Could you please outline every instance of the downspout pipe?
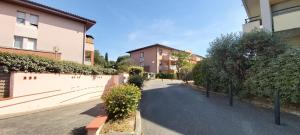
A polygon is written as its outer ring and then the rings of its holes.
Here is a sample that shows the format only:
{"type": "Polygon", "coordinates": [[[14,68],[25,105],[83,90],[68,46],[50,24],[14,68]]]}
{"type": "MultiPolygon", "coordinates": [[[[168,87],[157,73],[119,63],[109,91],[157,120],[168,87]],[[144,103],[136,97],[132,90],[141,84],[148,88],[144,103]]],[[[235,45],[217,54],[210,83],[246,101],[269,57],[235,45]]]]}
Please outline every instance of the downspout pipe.
{"type": "Polygon", "coordinates": [[[83,40],[83,53],[82,64],[85,64],[85,48],[86,44],[85,46],[86,34],[86,25],[84,25],[84,30],[83,37],[84,35],[83,40]]]}

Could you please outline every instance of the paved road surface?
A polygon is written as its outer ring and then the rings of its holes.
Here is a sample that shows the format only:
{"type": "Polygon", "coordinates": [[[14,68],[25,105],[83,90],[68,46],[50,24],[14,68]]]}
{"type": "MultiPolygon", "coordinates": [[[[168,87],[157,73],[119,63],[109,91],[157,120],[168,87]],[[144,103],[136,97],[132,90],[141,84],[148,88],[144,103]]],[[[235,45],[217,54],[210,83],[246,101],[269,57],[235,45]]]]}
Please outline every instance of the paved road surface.
{"type": "Polygon", "coordinates": [[[282,114],[282,126],[275,125],[273,121],[273,111],[254,107],[252,105],[235,101],[233,107],[228,106],[228,101],[226,97],[211,95],[211,97],[207,98],[199,92],[185,86],[179,85],[180,81],[167,81],[161,82],[161,80],[152,80],[154,81],[147,82],[145,88],[141,105],[142,122],[143,130],[145,135],[176,135],[180,134],[189,135],[300,135],[300,118],[292,115],[282,114]]]}
{"type": "Polygon", "coordinates": [[[99,99],[98,101],[94,101],[68,106],[62,108],[56,109],[50,111],[46,111],[18,117],[0,120],[0,135],[74,135],[80,135],[85,132],[84,127],[87,124],[96,116],[100,115],[100,109],[102,105],[99,99]]]}

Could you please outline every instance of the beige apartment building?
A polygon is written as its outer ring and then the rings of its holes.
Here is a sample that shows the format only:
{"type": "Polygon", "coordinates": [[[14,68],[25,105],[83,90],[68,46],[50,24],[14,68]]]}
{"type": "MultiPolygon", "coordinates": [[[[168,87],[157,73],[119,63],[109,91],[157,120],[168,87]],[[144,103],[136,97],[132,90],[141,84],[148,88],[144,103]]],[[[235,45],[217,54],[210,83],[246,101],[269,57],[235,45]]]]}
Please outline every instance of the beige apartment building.
{"type": "Polygon", "coordinates": [[[37,55],[45,57],[71,61],[84,64],[93,64],[94,45],[92,36],[86,35],[86,33],[96,22],[86,18],[44,5],[27,0],[0,0],[0,18],[1,22],[0,29],[0,52],[12,52],[17,53],[37,55]]]}
{"type": "Polygon", "coordinates": [[[245,23],[243,26],[243,31],[245,32],[249,32],[256,28],[259,29],[265,29],[272,32],[280,33],[292,46],[296,47],[300,47],[300,0],[242,0],[246,11],[249,18],[245,19],[245,23]]]}
{"type": "Polygon", "coordinates": [[[132,59],[135,63],[137,65],[144,67],[145,72],[158,73],[162,72],[167,73],[177,73],[175,63],[176,63],[176,59],[172,57],[172,53],[175,52],[186,52],[190,54],[191,56],[189,61],[194,64],[203,59],[203,57],[192,53],[191,51],[184,51],[172,48],[164,45],[158,44],[148,46],[129,51],[126,53],[129,53],[132,59]]]}

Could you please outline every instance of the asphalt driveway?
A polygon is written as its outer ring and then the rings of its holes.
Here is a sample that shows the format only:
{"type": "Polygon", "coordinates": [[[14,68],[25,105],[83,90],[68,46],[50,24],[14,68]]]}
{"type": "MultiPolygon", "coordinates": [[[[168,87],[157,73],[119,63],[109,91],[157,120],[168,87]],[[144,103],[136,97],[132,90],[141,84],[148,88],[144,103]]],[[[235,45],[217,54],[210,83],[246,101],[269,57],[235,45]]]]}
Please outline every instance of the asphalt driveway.
{"type": "Polygon", "coordinates": [[[100,103],[100,99],[93,101],[87,102],[74,105],[67,106],[60,108],[42,112],[21,116],[12,118],[4,119],[0,119],[0,135],[80,135],[85,134],[85,126],[94,118],[104,111],[100,108],[104,105],[100,103]]]}
{"type": "Polygon", "coordinates": [[[177,135],[181,134],[188,135],[300,135],[300,118],[292,115],[282,113],[281,122],[282,120],[282,125],[278,126],[274,124],[273,111],[255,107],[255,106],[242,102],[234,101],[234,107],[229,107],[227,98],[222,96],[213,95],[209,98],[207,98],[201,93],[183,85],[180,85],[181,81],[169,81],[153,80],[147,82],[143,91],[143,97],[141,105],[142,124],[144,135],[177,135]]]}

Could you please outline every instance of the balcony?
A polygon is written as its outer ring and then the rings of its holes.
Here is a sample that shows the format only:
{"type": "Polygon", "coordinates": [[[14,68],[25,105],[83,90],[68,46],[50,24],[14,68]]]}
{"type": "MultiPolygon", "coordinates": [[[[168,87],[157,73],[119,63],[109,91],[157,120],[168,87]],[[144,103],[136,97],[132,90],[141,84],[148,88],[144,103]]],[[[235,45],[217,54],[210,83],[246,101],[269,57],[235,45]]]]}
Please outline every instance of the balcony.
{"type": "Polygon", "coordinates": [[[92,36],[88,35],[87,34],[85,41],[85,51],[94,51],[94,40],[92,36]]]}
{"type": "Polygon", "coordinates": [[[273,12],[273,16],[274,32],[277,32],[287,30],[298,28],[300,28],[300,6],[293,6],[295,7],[291,7],[280,10],[273,12]]]}
{"type": "Polygon", "coordinates": [[[166,56],[162,56],[161,59],[161,60],[166,61],[175,61],[177,60],[173,57],[169,55],[164,55],[166,56]]]}
{"type": "MultiPolygon", "coordinates": [[[[273,20],[273,31],[276,32],[293,29],[300,28],[300,5],[298,6],[290,7],[282,9],[275,11],[272,12],[273,20]]],[[[260,16],[255,16],[257,17],[253,17],[246,19],[245,20],[245,24],[243,24],[243,31],[246,32],[250,32],[256,28],[262,28],[262,23],[260,16]]]]}
{"type": "Polygon", "coordinates": [[[176,70],[176,65],[169,65],[171,66],[165,65],[160,65],[159,68],[161,70],[176,70]]]}
{"type": "Polygon", "coordinates": [[[258,16],[254,17],[246,19],[245,20],[245,24],[243,24],[243,31],[246,32],[250,32],[255,29],[260,29],[262,24],[261,22],[261,18],[258,16]]]}
{"type": "Polygon", "coordinates": [[[160,65],[159,68],[160,71],[168,71],[169,70],[169,66],[165,65],[160,65]]]}

